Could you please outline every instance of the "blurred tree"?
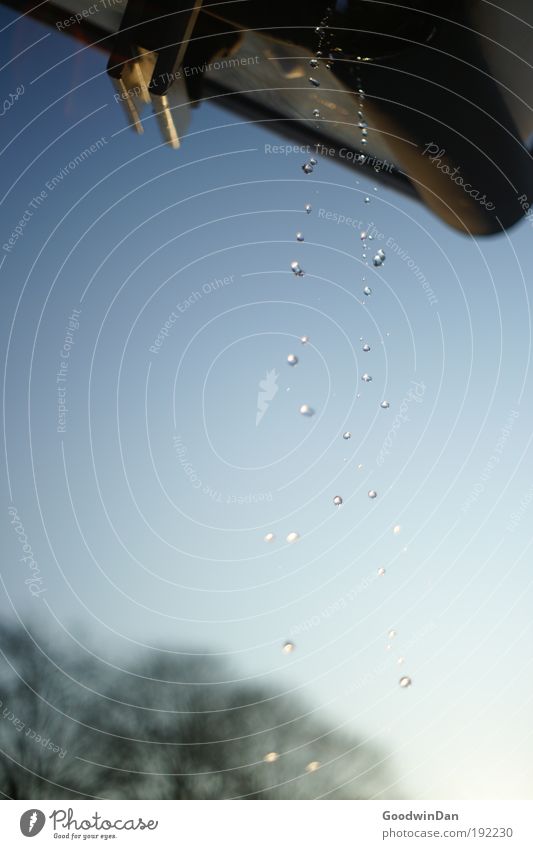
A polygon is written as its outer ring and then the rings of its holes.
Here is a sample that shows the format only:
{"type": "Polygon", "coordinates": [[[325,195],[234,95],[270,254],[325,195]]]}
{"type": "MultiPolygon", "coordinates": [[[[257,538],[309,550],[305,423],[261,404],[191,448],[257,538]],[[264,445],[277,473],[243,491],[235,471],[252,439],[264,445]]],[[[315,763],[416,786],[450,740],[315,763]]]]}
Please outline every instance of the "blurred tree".
{"type": "Polygon", "coordinates": [[[229,673],[222,661],[206,654],[181,654],[162,650],[134,658],[127,671],[80,648],[60,648],[24,630],[0,626],[0,791],[4,797],[34,799],[57,798],[254,799],[363,798],[379,796],[387,775],[379,751],[342,732],[330,730],[296,699],[263,687],[226,683],[229,673]]]}

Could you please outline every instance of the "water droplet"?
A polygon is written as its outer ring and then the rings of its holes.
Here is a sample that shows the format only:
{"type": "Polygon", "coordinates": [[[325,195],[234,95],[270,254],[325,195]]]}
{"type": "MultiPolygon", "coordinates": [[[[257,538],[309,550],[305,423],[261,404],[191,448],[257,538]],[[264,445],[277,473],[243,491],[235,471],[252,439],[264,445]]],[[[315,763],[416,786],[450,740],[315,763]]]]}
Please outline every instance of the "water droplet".
{"type": "Polygon", "coordinates": [[[317,160],[315,158],[311,157],[309,161],[310,163],[313,167],[316,166],[317,162],[317,160]]]}
{"type": "Polygon", "coordinates": [[[381,247],[379,250],[378,248],[377,255],[384,259],[386,258],[386,255],[383,249],[381,247]]]}
{"type": "Polygon", "coordinates": [[[372,499],[375,499],[377,496],[377,492],[374,490],[370,490],[368,493],[368,497],[372,499]]]}
{"type": "Polygon", "coordinates": [[[294,543],[299,540],[300,536],[298,532],[291,532],[286,536],[286,541],[291,544],[294,543]]]}
{"type": "Polygon", "coordinates": [[[268,532],[264,537],[264,541],[269,543],[275,540],[275,534],[271,532],[268,532]]]}
{"type": "Polygon", "coordinates": [[[312,114],[315,119],[319,119],[320,117],[320,113],[319,109],[314,109],[312,114]]]}
{"type": "Polygon", "coordinates": [[[367,239],[367,235],[366,231],[362,231],[360,234],[360,239],[363,241],[367,239]]]}
{"type": "Polygon", "coordinates": [[[398,632],[394,629],[390,629],[388,633],[388,637],[389,639],[393,639],[396,637],[397,633],[398,632]]]}
{"type": "Polygon", "coordinates": [[[308,174],[313,172],[314,168],[311,162],[307,162],[302,165],[302,169],[304,173],[308,174]]]}
{"type": "Polygon", "coordinates": [[[309,62],[310,67],[315,68],[317,68],[319,64],[318,60],[314,58],[312,58],[309,62]]]}
{"type": "Polygon", "coordinates": [[[368,352],[371,350],[371,346],[367,343],[365,343],[364,345],[363,343],[362,349],[364,352],[368,352]]]}
{"type": "MultiPolygon", "coordinates": [[[[367,137],[368,135],[368,130],[363,128],[361,131],[361,135],[364,137],[367,137]]],[[[363,139],[362,142],[363,143],[364,143],[363,139]]]]}
{"type": "Polygon", "coordinates": [[[315,34],[317,34],[321,36],[325,34],[325,31],[323,27],[321,26],[317,26],[315,29],[315,34]]]}
{"type": "Polygon", "coordinates": [[[383,576],[387,573],[386,572],[385,568],[381,567],[377,569],[377,572],[378,576],[383,576]]]}
{"type": "Polygon", "coordinates": [[[301,267],[297,261],[293,261],[292,263],[291,261],[291,269],[295,275],[296,276],[300,276],[298,277],[304,276],[304,271],[301,267]]]}
{"type": "Polygon", "coordinates": [[[301,414],[307,417],[310,417],[314,415],[314,411],[308,404],[304,404],[300,406],[299,410],[300,414],[301,414]]]}
{"type": "Polygon", "coordinates": [[[367,196],[364,199],[364,203],[366,204],[370,203],[370,198],[371,197],[367,196]]]}
{"type": "Polygon", "coordinates": [[[361,378],[363,382],[367,383],[372,381],[372,375],[371,377],[368,373],[364,373],[361,378]]]}
{"type": "Polygon", "coordinates": [[[382,401],[380,405],[381,408],[384,409],[389,409],[390,405],[390,402],[386,401],[382,401]]]}
{"type": "Polygon", "coordinates": [[[348,432],[343,433],[343,439],[348,440],[350,439],[352,435],[351,432],[347,431],[348,432]]]}
{"type": "Polygon", "coordinates": [[[357,112],[359,118],[362,119],[364,118],[364,112],[362,110],[358,110],[358,114],[357,112]]]}
{"type": "Polygon", "coordinates": [[[321,765],[319,761],[311,761],[311,762],[307,764],[305,768],[308,773],[311,773],[316,771],[320,768],[320,764],[321,765]]]}
{"type": "Polygon", "coordinates": [[[320,80],[319,82],[316,78],[310,77],[309,78],[309,83],[315,87],[320,87],[320,80]]]}
{"type": "Polygon", "coordinates": [[[401,688],[407,688],[411,686],[412,682],[411,678],[408,676],[402,676],[399,681],[399,684],[401,688]]]}
{"type": "Polygon", "coordinates": [[[363,145],[367,145],[368,143],[368,139],[364,137],[362,139],[361,137],[360,143],[363,145]]]}
{"type": "Polygon", "coordinates": [[[299,363],[298,362],[298,358],[297,356],[293,354],[289,354],[287,357],[287,361],[290,366],[294,366],[299,363]]]}
{"type": "Polygon", "coordinates": [[[400,525],[396,525],[393,529],[393,533],[396,535],[400,533],[401,531],[401,527],[400,525]]]}
{"type": "Polygon", "coordinates": [[[361,462],[360,465],[359,463],[357,467],[359,471],[363,469],[363,465],[361,462]]]}
{"type": "Polygon", "coordinates": [[[312,208],[311,204],[307,203],[304,208],[306,213],[309,214],[311,213],[312,209],[312,208]]]}
{"type": "Polygon", "coordinates": [[[343,501],[342,497],[337,495],[333,498],[333,502],[335,506],[341,506],[343,502],[343,501]]]}
{"type": "Polygon", "coordinates": [[[366,129],[368,126],[367,122],[366,121],[362,119],[362,113],[358,113],[360,118],[361,118],[358,123],[358,127],[362,129],[366,129]]]}
{"type": "Polygon", "coordinates": [[[303,242],[304,240],[304,236],[302,232],[297,232],[296,236],[296,240],[300,242],[303,242]]]}
{"type": "Polygon", "coordinates": [[[376,254],[373,259],[373,266],[378,267],[382,266],[384,260],[383,259],[380,255],[376,254]]]}
{"type": "Polygon", "coordinates": [[[397,661],[398,665],[402,665],[404,662],[404,657],[402,656],[400,656],[397,661]]]}
{"type": "Polygon", "coordinates": [[[307,336],[301,336],[300,338],[300,342],[303,344],[307,344],[309,341],[309,337],[307,336]]]}
{"type": "Polygon", "coordinates": [[[281,650],[283,654],[288,654],[292,653],[295,649],[295,644],[289,641],[286,641],[283,645],[281,650]]]}
{"type": "Polygon", "coordinates": [[[273,763],[277,761],[279,757],[279,754],[275,752],[270,752],[266,754],[265,753],[263,760],[267,763],[273,763]]]}
{"type": "Polygon", "coordinates": [[[363,290],[363,292],[366,296],[370,296],[372,293],[371,287],[365,286],[363,290]]]}

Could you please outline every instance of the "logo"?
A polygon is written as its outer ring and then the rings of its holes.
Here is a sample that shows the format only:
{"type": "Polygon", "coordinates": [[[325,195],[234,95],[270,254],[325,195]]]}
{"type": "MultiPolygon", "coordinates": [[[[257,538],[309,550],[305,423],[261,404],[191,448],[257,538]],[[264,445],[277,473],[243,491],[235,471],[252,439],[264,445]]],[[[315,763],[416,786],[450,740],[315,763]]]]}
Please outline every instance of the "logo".
{"type": "Polygon", "coordinates": [[[30,809],[22,814],[20,821],[20,828],[23,835],[27,837],[32,837],[38,834],[43,828],[46,822],[46,818],[43,812],[37,809],[30,809]]]}
{"type": "Polygon", "coordinates": [[[259,381],[259,390],[257,400],[256,427],[258,426],[269,407],[269,405],[277,393],[279,388],[277,382],[279,376],[275,369],[267,371],[265,378],[259,381]]]}

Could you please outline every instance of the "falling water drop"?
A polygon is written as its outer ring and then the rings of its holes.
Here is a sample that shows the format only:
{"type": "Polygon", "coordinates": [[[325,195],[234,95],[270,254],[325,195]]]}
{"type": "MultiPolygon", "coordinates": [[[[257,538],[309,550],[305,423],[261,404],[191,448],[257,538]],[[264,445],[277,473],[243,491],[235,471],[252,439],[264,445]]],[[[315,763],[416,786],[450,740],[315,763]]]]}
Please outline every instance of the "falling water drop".
{"type": "Polygon", "coordinates": [[[367,383],[372,381],[372,376],[367,373],[364,373],[361,378],[363,382],[367,383]]]}
{"type": "Polygon", "coordinates": [[[402,676],[399,681],[399,683],[400,687],[404,689],[410,687],[412,683],[411,677],[407,676],[402,676]]]}
{"type": "Polygon", "coordinates": [[[299,540],[300,536],[298,532],[293,531],[288,534],[286,538],[286,541],[291,544],[296,542],[299,540]]]}
{"type": "Polygon", "coordinates": [[[308,162],[307,162],[302,165],[302,169],[304,173],[308,174],[313,172],[314,168],[310,161],[308,162]]]}
{"type": "Polygon", "coordinates": [[[375,267],[379,267],[383,265],[383,258],[377,254],[373,257],[373,264],[375,267]]]}
{"type": "Polygon", "coordinates": [[[348,440],[350,439],[352,435],[351,432],[347,431],[348,432],[343,433],[343,439],[348,440]]]}
{"type": "Polygon", "coordinates": [[[297,261],[293,261],[292,263],[291,261],[291,269],[295,275],[296,276],[300,276],[298,277],[304,276],[304,271],[301,267],[297,261]]]}
{"type": "Polygon", "coordinates": [[[279,757],[279,754],[275,752],[270,752],[266,754],[265,754],[263,758],[264,762],[269,763],[273,763],[277,761],[279,757]]]}
{"type": "Polygon", "coordinates": [[[372,293],[372,291],[370,287],[366,286],[363,288],[363,292],[366,296],[370,296],[372,293]]]}
{"type": "Polygon", "coordinates": [[[341,506],[343,502],[343,501],[342,497],[337,495],[333,498],[333,502],[335,506],[341,506]]]}
{"type": "Polygon", "coordinates": [[[393,639],[396,637],[397,633],[398,632],[394,629],[390,629],[388,633],[388,637],[389,639],[393,639]]]}
{"type": "Polygon", "coordinates": [[[321,117],[319,109],[315,108],[317,109],[314,109],[312,114],[315,119],[319,119],[321,117]]]}
{"type": "Polygon", "coordinates": [[[381,567],[377,569],[377,572],[378,576],[383,576],[387,573],[386,572],[385,568],[381,567]]]}
{"type": "Polygon", "coordinates": [[[287,362],[290,366],[294,366],[298,364],[298,358],[297,356],[293,354],[289,354],[287,357],[287,362]]]}
{"type": "Polygon", "coordinates": [[[289,641],[286,641],[283,645],[281,650],[283,654],[288,654],[292,653],[295,649],[295,644],[289,641]]]}
{"type": "Polygon", "coordinates": [[[395,525],[393,529],[393,533],[396,535],[398,535],[401,531],[401,526],[399,525],[395,525]]]}
{"type": "Polygon", "coordinates": [[[314,415],[314,411],[308,404],[304,404],[300,406],[299,411],[301,415],[308,417],[312,417],[314,415]]]}
{"type": "Polygon", "coordinates": [[[296,240],[300,242],[303,242],[304,240],[304,236],[302,232],[297,232],[296,236],[296,240]]]}
{"type": "Polygon", "coordinates": [[[368,352],[371,350],[371,346],[367,343],[365,343],[364,345],[363,343],[362,349],[364,352],[368,352]]]}
{"type": "Polygon", "coordinates": [[[271,532],[268,532],[264,537],[264,541],[269,543],[275,540],[275,534],[271,532]]]}
{"type": "Polygon", "coordinates": [[[315,78],[311,77],[309,77],[309,83],[315,87],[320,87],[320,81],[315,78]]]}
{"type": "Polygon", "coordinates": [[[364,202],[365,204],[369,204],[370,202],[370,198],[371,197],[367,196],[364,198],[364,202]]]}
{"type": "Polygon", "coordinates": [[[307,203],[304,208],[306,213],[309,214],[311,213],[312,209],[312,208],[311,204],[307,203]]]}
{"type": "Polygon", "coordinates": [[[310,337],[304,335],[300,337],[300,342],[303,344],[307,344],[309,341],[310,337]]]}
{"type": "Polygon", "coordinates": [[[310,67],[315,68],[317,68],[319,64],[318,60],[314,58],[312,58],[309,62],[310,67]]]}
{"type": "Polygon", "coordinates": [[[380,407],[383,409],[389,409],[391,403],[385,400],[381,402],[380,407]]]}
{"type": "Polygon", "coordinates": [[[374,490],[370,490],[368,493],[368,497],[371,499],[375,499],[377,496],[377,492],[374,490]]]}
{"type": "Polygon", "coordinates": [[[317,771],[320,767],[320,762],[318,761],[311,761],[311,762],[307,764],[305,768],[308,773],[311,773],[317,771]]]}

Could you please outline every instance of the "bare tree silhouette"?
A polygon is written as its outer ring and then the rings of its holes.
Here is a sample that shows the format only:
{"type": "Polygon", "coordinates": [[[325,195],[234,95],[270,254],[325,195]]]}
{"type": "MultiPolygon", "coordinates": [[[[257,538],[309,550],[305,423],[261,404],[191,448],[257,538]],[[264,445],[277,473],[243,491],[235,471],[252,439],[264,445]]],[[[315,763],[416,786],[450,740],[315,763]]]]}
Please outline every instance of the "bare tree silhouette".
{"type": "Polygon", "coordinates": [[[367,798],[380,795],[386,776],[385,758],[375,749],[340,731],[332,731],[298,700],[266,687],[221,683],[229,678],[226,666],[218,659],[205,654],[190,655],[161,651],[135,657],[126,671],[100,661],[82,649],[52,647],[43,639],[23,630],[0,626],[0,791],[7,798],[123,798],[200,799],[248,798],[260,799],[367,798]]]}

